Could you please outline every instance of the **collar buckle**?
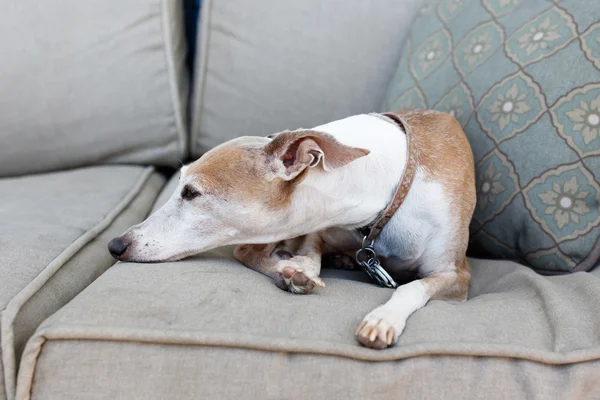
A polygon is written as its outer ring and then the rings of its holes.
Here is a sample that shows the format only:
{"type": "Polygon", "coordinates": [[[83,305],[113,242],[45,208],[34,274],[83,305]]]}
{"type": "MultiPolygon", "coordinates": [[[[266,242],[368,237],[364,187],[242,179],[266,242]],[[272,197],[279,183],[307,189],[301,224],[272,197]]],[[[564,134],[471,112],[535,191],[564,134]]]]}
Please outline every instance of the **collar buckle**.
{"type": "Polygon", "coordinates": [[[381,265],[374,248],[374,241],[386,224],[393,216],[403,203],[406,197],[415,177],[417,169],[417,158],[415,145],[411,138],[411,130],[409,125],[405,123],[402,117],[394,113],[384,113],[383,116],[387,117],[396,122],[406,135],[407,145],[407,151],[406,164],[400,181],[397,187],[391,202],[380,214],[375,221],[371,224],[359,229],[360,233],[363,237],[362,247],[357,251],[355,257],[357,262],[364,270],[369,277],[381,286],[389,288],[395,288],[399,286],[385,270],[381,265]]]}
{"type": "Polygon", "coordinates": [[[355,259],[369,277],[371,279],[381,286],[388,288],[397,288],[398,284],[394,280],[385,270],[381,265],[374,248],[374,241],[372,241],[368,244],[366,244],[367,240],[367,235],[363,239],[363,246],[356,252],[355,259]]]}

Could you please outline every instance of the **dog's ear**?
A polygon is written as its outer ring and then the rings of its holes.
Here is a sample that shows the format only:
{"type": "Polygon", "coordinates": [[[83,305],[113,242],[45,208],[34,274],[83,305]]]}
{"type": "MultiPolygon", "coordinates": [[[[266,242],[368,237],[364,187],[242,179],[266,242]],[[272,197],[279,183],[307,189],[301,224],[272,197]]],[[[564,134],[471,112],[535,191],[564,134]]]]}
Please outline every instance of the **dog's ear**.
{"type": "Polygon", "coordinates": [[[294,178],[307,168],[316,167],[320,163],[325,171],[331,171],[344,166],[357,159],[370,153],[368,149],[350,147],[339,142],[331,134],[308,130],[288,131],[277,134],[265,149],[274,171],[284,179],[289,180],[294,178]]]}

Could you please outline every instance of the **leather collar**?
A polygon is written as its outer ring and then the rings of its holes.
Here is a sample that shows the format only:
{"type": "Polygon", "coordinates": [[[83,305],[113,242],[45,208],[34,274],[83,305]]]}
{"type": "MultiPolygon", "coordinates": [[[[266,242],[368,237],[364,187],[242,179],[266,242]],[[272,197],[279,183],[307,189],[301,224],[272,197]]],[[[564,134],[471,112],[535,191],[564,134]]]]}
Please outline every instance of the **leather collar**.
{"type": "Polygon", "coordinates": [[[412,133],[409,125],[399,116],[393,113],[385,113],[380,114],[396,122],[405,133],[407,138],[407,150],[406,165],[401,179],[392,200],[373,222],[366,226],[358,229],[361,234],[365,237],[365,243],[372,243],[382,230],[387,223],[404,202],[413,183],[417,167],[417,156],[414,142],[411,137],[412,133]]]}
{"type": "Polygon", "coordinates": [[[414,180],[417,167],[417,155],[410,127],[401,117],[393,113],[380,114],[397,123],[405,132],[407,139],[407,150],[406,165],[401,179],[392,200],[384,210],[379,215],[375,221],[365,227],[357,229],[363,236],[362,246],[356,253],[356,260],[358,264],[362,266],[365,272],[368,276],[382,287],[395,288],[399,286],[381,265],[376,253],[374,246],[374,242],[387,223],[404,202],[414,180]]]}

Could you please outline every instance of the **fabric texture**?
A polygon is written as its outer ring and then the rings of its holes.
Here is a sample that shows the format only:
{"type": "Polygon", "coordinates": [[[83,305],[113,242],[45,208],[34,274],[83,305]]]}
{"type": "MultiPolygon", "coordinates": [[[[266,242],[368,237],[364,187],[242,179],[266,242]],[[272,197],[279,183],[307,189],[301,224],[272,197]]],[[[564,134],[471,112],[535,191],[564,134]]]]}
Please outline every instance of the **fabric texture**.
{"type": "Polygon", "coordinates": [[[186,153],[188,77],[185,68],[186,51],[182,5],[180,1],[120,0],[48,0],[34,6],[23,2],[12,2],[4,6],[0,15],[0,37],[3,61],[0,67],[0,141],[5,145],[0,148],[0,176],[12,176],[103,163],[137,163],[176,166],[186,153]]]}
{"type": "Polygon", "coordinates": [[[43,320],[63,306],[115,262],[106,249],[110,239],[146,217],[165,180],[150,168],[122,166],[106,166],[0,180],[0,197],[2,201],[0,208],[0,242],[2,249],[0,256],[1,361],[4,385],[3,394],[11,399],[14,394],[18,362],[26,342],[43,320]]]}
{"type": "Polygon", "coordinates": [[[600,259],[600,23],[600,8],[595,0],[552,1],[444,0],[425,4],[413,23],[397,72],[388,90],[384,110],[430,108],[452,113],[463,126],[471,143],[476,161],[478,202],[471,228],[472,247],[479,255],[516,259],[549,273],[591,269],[600,259]]]}
{"type": "Polygon", "coordinates": [[[243,135],[265,135],[287,129],[307,128],[358,113],[377,111],[380,107],[386,89],[399,57],[406,32],[421,0],[349,1],[345,0],[285,2],[277,0],[262,0],[250,2],[238,0],[204,0],[202,4],[194,88],[191,149],[193,157],[197,157],[222,142],[243,135]]]}
{"type": "Polygon", "coordinates": [[[156,399],[189,398],[193,396],[202,399],[330,399],[387,400],[391,399],[454,400],[504,400],[509,399],[566,400],[595,399],[600,397],[598,378],[599,361],[557,367],[528,361],[496,358],[441,356],[432,355],[378,363],[366,361],[342,359],[336,356],[286,352],[268,353],[259,350],[200,346],[140,343],[124,341],[80,340],[47,341],[38,361],[32,399],[156,399]]]}
{"type": "Polygon", "coordinates": [[[544,399],[593,398],[600,396],[600,383],[597,379],[600,355],[599,318],[595,305],[600,301],[600,270],[546,278],[514,262],[471,259],[473,278],[468,301],[461,303],[433,301],[411,316],[397,346],[381,352],[359,346],[353,334],[365,314],[388,299],[393,291],[368,283],[361,272],[326,270],[322,273],[327,287],[311,295],[301,296],[279,290],[270,279],[246,268],[231,259],[229,249],[174,263],[152,264],[118,263],[43,324],[28,343],[22,359],[18,385],[18,399],[39,398],[235,398],[392,398],[410,393],[410,398],[483,398],[524,398],[533,393],[544,399]]]}

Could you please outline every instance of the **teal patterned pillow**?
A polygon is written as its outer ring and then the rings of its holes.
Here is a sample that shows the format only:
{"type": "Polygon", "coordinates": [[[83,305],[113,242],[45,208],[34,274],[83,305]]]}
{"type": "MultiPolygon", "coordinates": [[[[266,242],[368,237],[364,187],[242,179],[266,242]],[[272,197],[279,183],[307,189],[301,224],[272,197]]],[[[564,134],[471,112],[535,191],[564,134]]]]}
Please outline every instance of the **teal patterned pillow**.
{"type": "Polygon", "coordinates": [[[477,205],[471,227],[471,254],[521,260],[542,272],[553,273],[590,269],[599,262],[600,252],[600,6],[599,0],[443,0],[425,4],[414,22],[397,72],[388,90],[383,110],[431,108],[452,113],[462,125],[472,145],[477,169],[477,205]]]}

